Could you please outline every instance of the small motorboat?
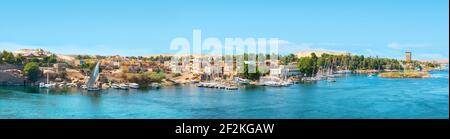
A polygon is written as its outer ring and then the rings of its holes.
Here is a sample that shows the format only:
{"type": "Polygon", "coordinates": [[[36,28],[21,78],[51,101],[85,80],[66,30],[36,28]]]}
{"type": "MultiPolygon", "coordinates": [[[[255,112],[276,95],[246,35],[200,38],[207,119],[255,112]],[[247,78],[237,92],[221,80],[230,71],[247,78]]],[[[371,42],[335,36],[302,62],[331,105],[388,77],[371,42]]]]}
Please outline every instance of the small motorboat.
{"type": "Polygon", "coordinates": [[[196,86],[199,87],[204,87],[204,84],[202,83],[197,83],[196,86]]]}
{"type": "Polygon", "coordinates": [[[51,88],[55,86],[57,84],[50,84],[48,83],[46,84],[42,82],[39,84],[40,89],[41,88],[51,88]]]}
{"type": "Polygon", "coordinates": [[[89,87],[85,90],[90,91],[99,91],[101,89],[97,87],[89,87]]]}
{"type": "Polygon", "coordinates": [[[191,83],[199,83],[201,81],[197,80],[193,80],[195,79],[191,80],[191,83]]]}
{"type": "Polygon", "coordinates": [[[42,88],[46,87],[45,86],[45,84],[46,83],[43,82],[39,83],[39,87],[42,88]]]}
{"type": "Polygon", "coordinates": [[[81,85],[82,90],[83,89],[86,89],[89,88],[85,85],[81,85]]]}
{"type": "Polygon", "coordinates": [[[274,87],[278,87],[282,86],[282,84],[278,82],[270,81],[266,82],[265,83],[266,86],[274,87]]]}
{"type": "Polygon", "coordinates": [[[160,88],[161,85],[158,83],[155,82],[151,84],[152,89],[153,88],[157,88],[155,89],[160,88]]]}
{"type": "Polygon", "coordinates": [[[219,89],[225,89],[226,87],[226,85],[219,84],[217,87],[219,89]]]}
{"type": "Polygon", "coordinates": [[[313,82],[321,80],[320,79],[316,77],[306,77],[301,79],[303,80],[301,81],[308,82],[313,82]]]}
{"type": "Polygon", "coordinates": [[[129,86],[126,84],[120,84],[119,87],[120,89],[127,90],[129,89],[129,86]]]}
{"type": "Polygon", "coordinates": [[[238,88],[239,87],[229,86],[224,89],[229,90],[237,90],[238,88]]]}
{"type": "Polygon", "coordinates": [[[235,80],[237,82],[240,84],[247,85],[245,84],[249,84],[250,80],[246,79],[241,79],[243,78],[236,77],[235,80]]]}
{"type": "Polygon", "coordinates": [[[114,89],[120,89],[119,85],[114,83],[110,86],[114,89]]]}
{"type": "Polygon", "coordinates": [[[139,84],[135,83],[129,83],[129,87],[133,89],[138,89],[139,88],[139,84]]]}
{"type": "Polygon", "coordinates": [[[327,81],[330,82],[336,82],[336,79],[334,78],[328,78],[327,81]]]}
{"type": "Polygon", "coordinates": [[[62,88],[66,86],[64,83],[62,83],[57,86],[61,88],[62,88]]]}
{"type": "Polygon", "coordinates": [[[47,72],[47,81],[46,82],[48,83],[41,82],[39,85],[39,87],[44,88],[50,88],[56,85],[57,84],[50,84],[49,81],[49,77],[47,72]]]}

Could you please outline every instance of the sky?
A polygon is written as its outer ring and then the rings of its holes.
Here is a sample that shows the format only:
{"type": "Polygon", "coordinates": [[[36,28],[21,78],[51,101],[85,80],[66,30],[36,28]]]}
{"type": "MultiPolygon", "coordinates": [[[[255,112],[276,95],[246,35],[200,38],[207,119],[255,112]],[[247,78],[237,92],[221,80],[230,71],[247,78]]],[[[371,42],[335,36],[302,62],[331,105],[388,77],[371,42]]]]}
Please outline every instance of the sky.
{"type": "Polygon", "coordinates": [[[1,0],[0,5],[0,49],[11,51],[26,48],[42,48],[56,53],[73,54],[124,55],[128,56],[147,55],[165,53],[176,53],[168,47],[175,37],[184,37],[192,42],[193,29],[201,30],[203,39],[209,37],[216,37],[223,41],[227,38],[277,38],[281,40],[279,50],[281,54],[295,53],[299,51],[315,50],[338,51],[345,51],[354,54],[403,59],[405,51],[411,51],[414,59],[426,60],[439,59],[449,59],[449,0],[443,0],[305,0],[188,0],[40,0],[1,0]]]}

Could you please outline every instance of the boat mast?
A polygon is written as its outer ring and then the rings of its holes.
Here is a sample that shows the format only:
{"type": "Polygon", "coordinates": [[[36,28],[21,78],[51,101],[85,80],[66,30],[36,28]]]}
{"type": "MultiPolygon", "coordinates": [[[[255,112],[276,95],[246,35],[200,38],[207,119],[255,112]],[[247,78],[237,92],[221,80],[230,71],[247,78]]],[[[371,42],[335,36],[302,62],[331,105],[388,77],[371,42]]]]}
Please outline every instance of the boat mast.
{"type": "Polygon", "coordinates": [[[49,84],[49,80],[48,71],[46,75],[47,75],[47,82],[46,80],[47,84],[49,84]]]}
{"type": "Polygon", "coordinates": [[[100,62],[97,62],[97,63],[88,81],[86,85],[88,88],[92,88],[94,86],[95,82],[98,78],[99,70],[99,66],[100,62]]]}

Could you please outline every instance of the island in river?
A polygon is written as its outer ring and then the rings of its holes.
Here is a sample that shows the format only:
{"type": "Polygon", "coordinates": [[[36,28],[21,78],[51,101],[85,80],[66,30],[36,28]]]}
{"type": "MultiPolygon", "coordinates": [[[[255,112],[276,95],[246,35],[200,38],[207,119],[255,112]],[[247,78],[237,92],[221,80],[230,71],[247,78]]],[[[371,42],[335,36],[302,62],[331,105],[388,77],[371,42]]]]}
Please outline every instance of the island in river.
{"type": "Polygon", "coordinates": [[[428,72],[418,71],[405,71],[403,72],[388,72],[380,73],[379,75],[380,77],[391,78],[429,78],[431,77],[429,73],[428,72]]]}

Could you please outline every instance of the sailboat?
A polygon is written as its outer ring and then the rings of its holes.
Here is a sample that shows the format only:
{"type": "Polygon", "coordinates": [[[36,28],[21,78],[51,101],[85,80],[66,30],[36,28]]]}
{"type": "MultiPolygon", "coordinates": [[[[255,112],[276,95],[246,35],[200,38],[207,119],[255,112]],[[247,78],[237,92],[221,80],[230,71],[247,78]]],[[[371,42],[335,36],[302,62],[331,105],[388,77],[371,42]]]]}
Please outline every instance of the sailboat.
{"type": "Polygon", "coordinates": [[[39,85],[40,88],[50,88],[54,86],[54,84],[50,84],[49,81],[49,76],[47,72],[46,76],[47,74],[47,78],[46,83],[41,82],[39,85]]]}
{"type": "Polygon", "coordinates": [[[98,77],[99,73],[99,68],[100,62],[97,62],[97,63],[88,81],[86,85],[86,89],[89,91],[97,91],[101,89],[99,87],[95,85],[95,83],[98,79],[99,75],[98,77]]]}

